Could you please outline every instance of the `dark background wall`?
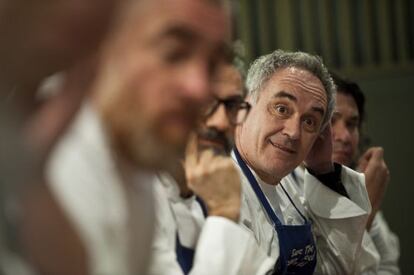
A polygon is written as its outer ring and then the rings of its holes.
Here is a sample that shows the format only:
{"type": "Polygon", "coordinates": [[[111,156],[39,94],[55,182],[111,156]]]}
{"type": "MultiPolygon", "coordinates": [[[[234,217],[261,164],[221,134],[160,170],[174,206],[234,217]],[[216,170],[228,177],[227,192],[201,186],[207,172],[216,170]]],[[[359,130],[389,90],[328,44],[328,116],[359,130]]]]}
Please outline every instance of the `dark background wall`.
{"type": "Polygon", "coordinates": [[[391,181],[383,205],[384,214],[392,230],[398,234],[400,238],[401,252],[400,265],[402,270],[402,274],[414,274],[414,264],[412,258],[412,248],[414,244],[414,237],[413,233],[414,221],[414,186],[410,171],[414,171],[414,125],[413,121],[414,117],[414,75],[409,76],[394,76],[361,80],[360,83],[367,96],[367,108],[368,120],[366,124],[366,131],[371,138],[373,145],[380,145],[384,147],[385,157],[390,169],[391,175],[391,181]]]}
{"type": "Polygon", "coordinates": [[[383,212],[392,230],[399,235],[401,248],[400,266],[403,274],[414,274],[414,264],[412,260],[411,249],[414,245],[414,178],[412,181],[410,172],[414,170],[414,14],[414,0],[239,0],[235,6],[235,36],[244,43],[247,63],[260,55],[268,53],[278,48],[289,50],[301,50],[320,55],[329,67],[357,81],[365,93],[367,100],[367,119],[364,130],[374,145],[384,146],[385,157],[391,172],[391,181],[383,205],[383,212]]]}

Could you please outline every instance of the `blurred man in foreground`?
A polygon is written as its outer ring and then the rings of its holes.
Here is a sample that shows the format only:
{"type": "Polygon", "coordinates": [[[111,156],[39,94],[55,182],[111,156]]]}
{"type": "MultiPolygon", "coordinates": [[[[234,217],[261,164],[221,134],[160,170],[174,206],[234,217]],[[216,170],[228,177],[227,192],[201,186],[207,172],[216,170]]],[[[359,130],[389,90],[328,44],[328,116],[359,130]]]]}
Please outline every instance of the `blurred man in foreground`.
{"type": "Polygon", "coordinates": [[[217,66],[221,61],[225,42],[228,36],[228,20],[227,11],[221,1],[203,0],[140,0],[125,4],[104,46],[90,100],[85,103],[76,121],[55,152],[49,166],[50,187],[74,225],[86,246],[89,272],[93,274],[144,274],[148,260],[151,242],[153,213],[152,208],[152,175],[147,171],[173,166],[177,158],[183,155],[188,136],[198,120],[200,111],[210,98],[211,82],[217,66]]]}
{"type": "Polygon", "coordinates": [[[0,30],[2,34],[0,46],[0,93],[1,101],[0,130],[2,138],[0,159],[1,193],[0,241],[1,245],[1,274],[27,274],[31,272],[22,255],[41,273],[64,274],[85,274],[84,250],[79,238],[52,196],[44,183],[43,164],[53,146],[63,132],[78,108],[93,78],[93,59],[91,55],[97,51],[117,10],[117,1],[110,0],[98,1],[40,1],[2,0],[0,4],[0,30]],[[43,102],[36,97],[36,93],[42,81],[48,76],[59,71],[67,71],[68,76],[59,94],[43,102]],[[39,242],[43,237],[36,229],[43,226],[58,234],[52,246],[46,241],[39,242]],[[51,247],[61,247],[62,254],[51,247]]]}

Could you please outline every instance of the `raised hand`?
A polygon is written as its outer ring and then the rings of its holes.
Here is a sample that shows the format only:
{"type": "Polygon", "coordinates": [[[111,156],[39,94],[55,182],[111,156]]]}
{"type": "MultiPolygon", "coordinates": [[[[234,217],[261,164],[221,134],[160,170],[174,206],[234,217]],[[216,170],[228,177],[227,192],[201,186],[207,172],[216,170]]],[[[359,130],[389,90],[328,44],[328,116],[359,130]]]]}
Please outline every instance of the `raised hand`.
{"type": "Polygon", "coordinates": [[[188,187],[204,201],[207,207],[210,216],[221,216],[234,221],[238,221],[240,212],[241,198],[241,192],[240,177],[236,167],[234,166],[234,162],[228,157],[216,155],[212,150],[204,150],[199,152],[197,146],[196,138],[192,137],[187,147],[185,160],[184,164],[185,168],[188,187]]]}
{"type": "Polygon", "coordinates": [[[372,216],[375,216],[376,213],[380,208],[384,195],[390,179],[390,174],[387,166],[384,159],[384,153],[383,148],[379,147],[371,147],[363,154],[359,160],[357,170],[365,174],[366,186],[372,207],[372,216]]]}

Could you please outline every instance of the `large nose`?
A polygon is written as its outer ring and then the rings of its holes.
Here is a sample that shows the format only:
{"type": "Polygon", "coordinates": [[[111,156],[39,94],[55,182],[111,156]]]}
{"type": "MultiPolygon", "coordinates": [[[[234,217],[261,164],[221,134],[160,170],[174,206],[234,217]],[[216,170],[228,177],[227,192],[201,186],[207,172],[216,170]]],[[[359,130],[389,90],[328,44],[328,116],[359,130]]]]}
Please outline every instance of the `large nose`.
{"type": "Polygon", "coordinates": [[[206,122],[206,126],[210,128],[214,128],[220,131],[221,132],[226,132],[231,128],[231,124],[227,115],[227,113],[224,105],[220,104],[213,114],[211,114],[211,116],[207,118],[206,122]]]}
{"type": "Polygon", "coordinates": [[[186,70],[181,74],[180,79],[181,85],[181,90],[182,96],[192,103],[202,105],[206,104],[211,96],[210,87],[210,76],[207,67],[200,62],[196,62],[187,66],[186,70]]]}
{"type": "Polygon", "coordinates": [[[283,131],[283,134],[287,135],[290,139],[294,140],[298,140],[300,138],[301,132],[301,123],[300,118],[294,116],[290,118],[285,120],[283,131]]]}
{"type": "Polygon", "coordinates": [[[351,135],[348,129],[343,121],[337,121],[332,125],[333,137],[334,141],[346,143],[349,143],[351,140],[351,135]]]}

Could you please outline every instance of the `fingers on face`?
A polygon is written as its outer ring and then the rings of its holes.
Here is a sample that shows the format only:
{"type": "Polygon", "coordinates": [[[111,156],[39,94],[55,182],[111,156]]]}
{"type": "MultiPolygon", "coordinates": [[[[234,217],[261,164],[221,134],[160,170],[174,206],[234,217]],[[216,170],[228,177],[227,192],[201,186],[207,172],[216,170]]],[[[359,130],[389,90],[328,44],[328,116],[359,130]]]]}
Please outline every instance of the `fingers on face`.
{"type": "Polygon", "coordinates": [[[215,176],[215,174],[219,174],[226,173],[233,174],[238,172],[235,167],[232,159],[228,157],[220,155],[216,155],[212,150],[205,150],[200,153],[198,161],[196,166],[193,166],[193,170],[192,174],[195,176],[200,178],[205,177],[215,176]]]}

